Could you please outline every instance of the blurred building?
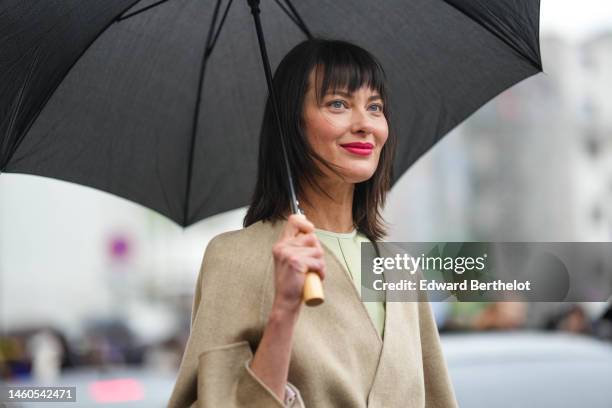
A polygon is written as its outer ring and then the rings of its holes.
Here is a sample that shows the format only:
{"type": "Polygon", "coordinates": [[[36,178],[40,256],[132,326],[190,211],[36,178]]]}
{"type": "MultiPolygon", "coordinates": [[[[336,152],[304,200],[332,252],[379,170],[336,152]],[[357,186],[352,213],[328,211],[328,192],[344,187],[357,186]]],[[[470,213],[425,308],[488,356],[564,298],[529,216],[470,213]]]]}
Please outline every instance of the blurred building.
{"type": "Polygon", "coordinates": [[[612,89],[612,34],[577,45],[552,36],[542,38],[541,45],[545,73],[528,79],[502,94],[484,107],[462,127],[469,156],[471,188],[469,217],[473,236],[482,240],[531,241],[609,241],[612,236],[612,190],[611,141],[612,101],[607,97],[612,89]]]}
{"type": "Polygon", "coordinates": [[[584,89],[584,98],[586,106],[586,116],[583,126],[583,142],[582,156],[584,160],[585,176],[592,175],[593,182],[588,191],[589,195],[585,204],[585,212],[590,219],[585,228],[584,234],[603,240],[609,241],[612,234],[612,67],[612,32],[599,36],[587,42],[581,50],[585,75],[587,79],[584,89]]]}
{"type": "Polygon", "coordinates": [[[398,182],[392,192],[385,214],[392,225],[390,240],[580,241],[609,241],[612,235],[612,99],[607,96],[612,88],[612,32],[578,44],[560,37],[548,36],[541,38],[542,57],[545,72],[525,80],[492,100],[421,158],[398,182]]]}

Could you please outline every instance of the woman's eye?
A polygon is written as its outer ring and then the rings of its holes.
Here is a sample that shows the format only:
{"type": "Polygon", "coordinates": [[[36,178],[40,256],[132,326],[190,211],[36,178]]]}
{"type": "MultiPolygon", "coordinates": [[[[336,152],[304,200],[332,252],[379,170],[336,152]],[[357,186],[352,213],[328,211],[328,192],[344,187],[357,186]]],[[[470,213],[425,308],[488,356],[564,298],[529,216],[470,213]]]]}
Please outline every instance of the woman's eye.
{"type": "Polygon", "coordinates": [[[374,104],[370,106],[370,108],[374,108],[373,111],[378,112],[382,112],[383,110],[383,106],[380,104],[374,104]]]}
{"type": "Polygon", "coordinates": [[[332,106],[330,107],[337,109],[341,109],[344,107],[346,107],[344,102],[339,100],[334,100],[329,103],[328,106],[332,106]]]}

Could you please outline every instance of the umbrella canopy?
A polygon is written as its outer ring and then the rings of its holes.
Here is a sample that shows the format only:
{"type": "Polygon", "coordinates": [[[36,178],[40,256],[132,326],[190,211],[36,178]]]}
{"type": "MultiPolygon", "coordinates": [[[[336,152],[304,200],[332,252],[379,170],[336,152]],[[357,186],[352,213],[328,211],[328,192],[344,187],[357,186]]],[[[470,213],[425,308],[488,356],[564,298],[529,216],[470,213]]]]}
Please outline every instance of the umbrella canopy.
{"type": "MultiPolygon", "coordinates": [[[[253,20],[246,1],[178,0],[159,1],[111,0],[88,2],[80,0],[1,0],[0,11],[0,172],[41,175],[86,185],[127,198],[159,212],[185,227],[213,214],[247,205],[255,182],[258,136],[267,93],[253,20]]],[[[295,1],[262,1],[261,18],[270,62],[273,69],[287,51],[305,38],[305,33],[350,41],[372,52],[380,60],[388,76],[398,147],[394,170],[396,179],[450,130],[493,97],[514,84],[541,71],[539,44],[539,0],[387,0],[383,2],[309,0],[295,1]]]]}

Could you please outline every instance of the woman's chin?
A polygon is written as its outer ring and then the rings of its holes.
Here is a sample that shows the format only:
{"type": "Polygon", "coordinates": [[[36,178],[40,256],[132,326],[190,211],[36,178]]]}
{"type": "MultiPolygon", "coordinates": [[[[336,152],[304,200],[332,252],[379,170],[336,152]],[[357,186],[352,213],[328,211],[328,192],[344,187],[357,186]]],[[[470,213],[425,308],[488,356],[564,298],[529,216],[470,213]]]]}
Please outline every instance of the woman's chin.
{"type": "Polygon", "coordinates": [[[353,172],[349,174],[345,174],[345,179],[351,183],[355,184],[367,181],[368,180],[373,176],[374,172],[375,171],[368,170],[367,171],[353,172]]]}
{"type": "Polygon", "coordinates": [[[343,181],[353,183],[360,183],[369,180],[375,173],[378,163],[373,163],[370,161],[348,160],[343,162],[337,161],[335,162],[337,169],[340,173],[343,181]]]}

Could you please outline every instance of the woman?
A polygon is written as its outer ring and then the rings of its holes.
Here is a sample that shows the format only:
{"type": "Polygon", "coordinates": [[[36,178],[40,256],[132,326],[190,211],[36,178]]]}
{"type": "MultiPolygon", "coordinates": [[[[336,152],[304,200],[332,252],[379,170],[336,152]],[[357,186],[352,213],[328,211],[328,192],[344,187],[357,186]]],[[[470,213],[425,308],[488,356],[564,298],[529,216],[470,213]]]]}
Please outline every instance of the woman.
{"type": "Polygon", "coordinates": [[[268,99],[261,131],[257,185],[242,229],[215,236],[206,249],[196,289],[193,308],[191,332],[169,407],[184,407],[452,407],[456,405],[440,346],[437,332],[428,302],[363,303],[360,298],[359,242],[380,240],[385,233],[379,213],[390,185],[395,139],[389,128],[388,96],[382,67],[368,52],[347,42],[312,39],[299,44],[286,55],[275,72],[273,84],[278,97],[281,121],[288,139],[288,157],[297,180],[296,193],[306,216],[291,215],[278,131],[268,99]],[[302,307],[302,292],[306,270],[316,271],[323,281],[326,299],[320,307],[302,307]]]}

